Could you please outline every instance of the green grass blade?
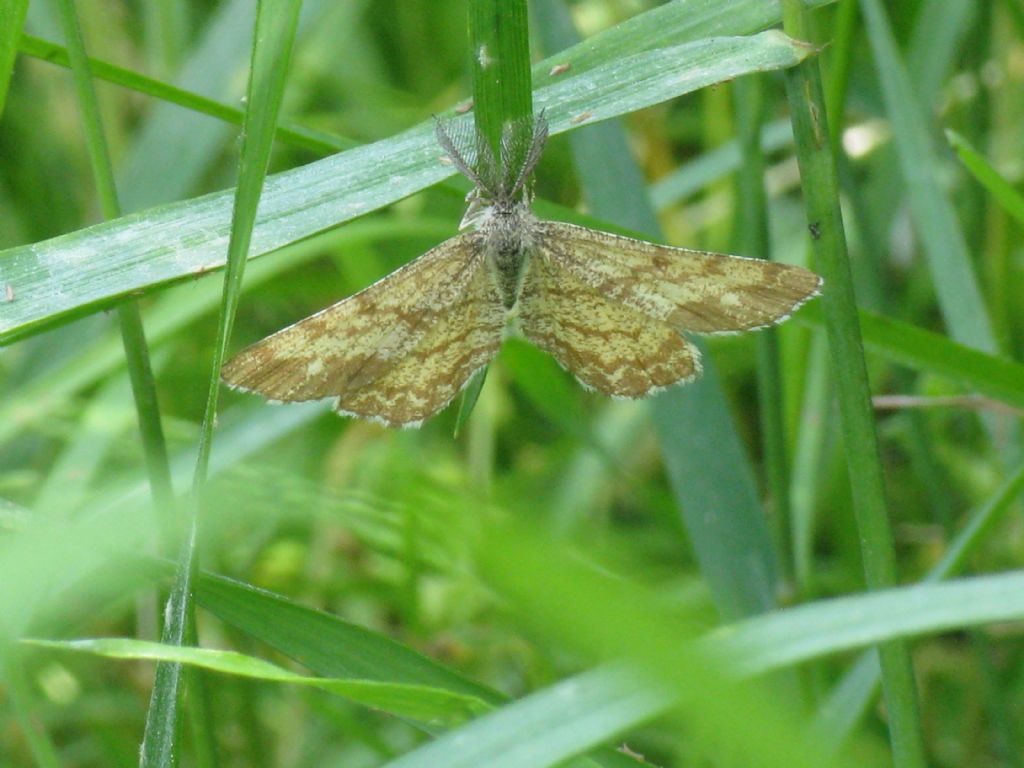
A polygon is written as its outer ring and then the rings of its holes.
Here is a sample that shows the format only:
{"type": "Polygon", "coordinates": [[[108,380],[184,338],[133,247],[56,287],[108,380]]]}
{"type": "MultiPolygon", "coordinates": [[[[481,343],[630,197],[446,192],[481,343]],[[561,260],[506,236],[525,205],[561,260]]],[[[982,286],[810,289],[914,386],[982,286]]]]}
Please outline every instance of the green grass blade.
{"type": "MultiPolygon", "coordinates": [[[[554,759],[574,752],[557,752],[557,736],[563,720],[585,721],[583,712],[591,712],[596,719],[614,713],[616,720],[605,720],[606,739],[658,713],[659,707],[672,707],[686,733],[687,754],[691,758],[723,759],[725,765],[757,765],[764,768],[820,765],[793,712],[758,684],[741,684],[729,670],[731,661],[698,649],[695,639],[698,625],[675,605],[667,608],[657,594],[617,575],[612,575],[566,551],[564,547],[520,524],[488,526],[477,553],[484,577],[529,628],[592,660],[626,664],[637,671],[648,690],[668,698],[651,697],[617,711],[611,692],[586,700],[569,699],[572,703],[561,716],[551,716],[532,738],[522,737],[523,748],[532,744],[538,765],[557,764],[542,762],[552,749],[554,759]],[[721,733],[729,732],[729,749],[722,753],[721,733]],[[535,589],[539,579],[545,589],[535,589]]],[[[572,750],[585,749],[585,744],[573,743],[572,750]]]]}
{"type": "MultiPolygon", "coordinates": [[[[939,374],[987,396],[1018,408],[1024,408],[1024,365],[1009,358],[988,354],[955,342],[944,336],[912,325],[908,323],[861,309],[858,316],[865,346],[880,356],[916,371],[939,374]]],[[[815,324],[823,324],[822,313],[812,305],[801,311],[799,318],[815,324]]]]}
{"type": "MultiPolygon", "coordinates": [[[[197,113],[214,117],[224,122],[241,126],[244,116],[243,110],[192,91],[169,84],[96,58],[89,57],[88,63],[93,77],[147,95],[164,102],[182,107],[197,113]]],[[[354,141],[283,120],[277,129],[277,139],[292,146],[323,154],[345,150],[355,146],[354,141]]],[[[68,54],[64,47],[31,35],[23,34],[18,44],[18,51],[23,54],[61,66],[69,66],[68,54]]]]}
{"type": "MultiPolygon", "coordinates": [[[[189,497],[188,531],[183,542],[174,586],[168,602],[162,640],[166,645],[183,646],[193,624],[192,584],[195,576],[197,539],[201,497],[207,479],[222,367],[237,306],[257,208],[269,160],[275,126],[283,96],[301,0],[267,0],[258,7],[253,43],[246,116],[244,121],[238,185],[234,200],[225,277],[206,408],[200,434],[192,491],[189,497]]],[[[182,668],[179,663],[158,664],[142,749],[141,766],[162,768],[173,764],[176,747],[176,736],[181,715],[182,668]]]]}
{"type": "Polygon", "coordinates": [[[486,137],[497,157],[505,124],[518,118],[529,117],[532,113],[532,88],[526,2],[522,0],[471,0],[469,7],[470,59],[472,70],[475,129],[486,137]]]}
{"type": "MultiPolygon", "coordinates": [[[[778,333],[776,329],[766,329],[757,335],[757,390],[765,480],[769,496],[771,526],[781,581],[791,582],[791,512],[789,482],[789,464],[783,410],[784,404],[778,333]]],[[[761,77],[752,76],[735,81],[733,85],[733,104],[743,159],[736,180],[737,212],[734,227],[735,252],[740,255],[768,259],[772,258],[769,231],[767,192],[765,186],[765,162],[760,143],[765,107],[764,89],[761,77]]]]}
{"type": "MultiPolygon", "coordinates": [[[[548,766],[565,765],[565,761],[615,737],[665,710],[669,697],[638,682],[634,677],[617,670],[597,670],[565,680],[503,708],[406,755],[388,763],[385,768],[433,768],[442,764],[447,768],[544,768],[548,766]]],[[[622,756],[623,764],[639,764],[622,756]]]]}
{"type": "Polygon", "coordinates": [[[317,677],[298,674],[260,658],[230,651],[177,646],[126,638],[102,638],[59,641],[27,639],[21,642],[33,646],[88,653],[108,658],[146,660],[195,666],[202,669],[251,679],[313,687],[345,697],[358,704],[402,717],[451,727],[487,709],[486,703],[471,695],[459,694],[440,688],[357,678],[317,677]]]}
{"type": "Polygon", "coordinates": [[[990,162],[980,153],[961,135],[951,130],[946,130],[947,139],[964,165],[973,176],[992,196],[1020,225],[1024,227],[1024,196],[992,166],[990,162]]]}
{"type": "Polygon", "coordinates": [[[669,477],[693,543],[695,554],[723,616],[733,618],[770,609],[775,603],[778,574],[773,545],[758,497],[752,468],[740,442],[717,372],[705,362],[702,378],[682,389],[671,390],[658,396],[651,406],[669,477]]]}
{"type": "MultiPolygon", "coordinates": [[[[158,101],[145,116],[119,164],[118,174],[125,210],[132,212],[193,195],[209,165],[238,132],[227,125],[158,101]]],[[[242,97],[251,48],[251,35],[258,5],[250,0],[228,0],[218,5],[209,20],[201,29],[201,36],[192,45],[176,76],[176,84],[211,99],[237,102],[242,97]]]]}
{"type": "Polygon", "coordinates": [[[0,4],[0,117],[3,113],[17,51],[17,45],[28,9],[28,0],[7,0],[0,4]]]}
{"type": "MultiPolygon", "coordinates": [[[[734,139],[705,152],[696,158],[684,163],[667,175],[651,184],[649,188],[650,199],[655,208],[660,210],[681,202],[702,190],[734,173],[741,167],[742,159],[740,143],[734,139]]],[[[768,154],[793,145],[792,128],[789,120],[783,119],[766,123],[761,134],[761,152],[768,154]]]]}
{"type": "MultiPolygon", "coordinates": [[[[832,691],[819,711],[816,727],[833,749],[838,749],[849,736],[858,721],[867,710],[876,692],[880,677],[877,655],[870,651],[861,656],[832,691]]],[[[1024,463],[1002,483],[994,495],[971,514],[966,524],[951,542],[942,558],[929,572],[925,578],[925,583],[934,583],[958,572],[966,562],[968,558],[1013,508],[1013,503],[1024,490],[1024,463]]]]}
{"type": "Polygon", "coordinates": [[[815,519],[821,494],[823,472],[828,456],[826,449],[829,437],[831,394],[828,373],[829,364],[826,340],[821,334],[813,339],[807,354],[806,377],[803,401],[800,408],[798,441],[794,450],[791,489],[791,502],[792,516],[791,530],[793,550],[791,556],[795,585],[798,595],[812,594],[812,584],[814,565],[815,519]]]}
{"type": "Polygon", "coordinates": [[[857,0],[839,0],[830,43],[829,67],[825,91],[826,103],[830,125],[830,134],[831,144],[835,151],[839,152],[850,77],[850,69],[853,63],[855,33],[858,28],[857,0]]]}
{"type": "MultiPolygon", "coordinates": [[[[161,663],[157,666],[147,714],[144,735],[140,750],[140,768],[171,768],[178,745],[178,736],[181,720],[181,705],[185,687],[183,666],[178,663],[161,663]]],[[[161,635],[162,642],[172,645],[184,646],[192,624],[191,583],[191,570],[197,544],[194,526],[183,543],[178,566],[178,574],[164,610],[164,624],[161,635]]]]}
{"type": "Polygon", "coordinates": [[[268,0],[258,8],[246,115],[239,169],[239,184],[235,191],[222,300],[212,366],[210,386],[200,439],[194,488],[198,494],[205,483],[220,386],[220,373],[225,358],[239,299],[259,204],[269,163],[275,129],[284,92],[301,0],[268,0]]]}
{"type": "Polygon", "coordinates": [[[938,373],[958,381],[984,394],[1019,408],[1024,408],[1024,365],[1008,358],[984,353],[950,340],[946,337],[896,320],[861,310],[859,315],[865,343],[871,349],[887,358],[916,370],[938,373]]]}
{"type": "MultiPolygon", "coordinates": [[[[197,583],[197,599],[202,606],[220,618],[292,658],[318,674],[329,677],[345,677],[412,686],[424,686],[479,700],[496,707],[508,702],[507,696],[471,680],[389,638],[345,621],[335,616],[300,605],[284,597],[222,577],[203,575],[197,583]]],[[[606,750],[594,755],[594,760],[605,766],[617,765],[619,761],[613,752],[606,750]]]]}
{"type": "MultiPolygon", "coordinates": [[[[568,680],[561,692],[573,705],[534,721],[529,706],[536,700],[539,714],[550,703],[544,692],[515,703],[393,764],[403,768],[429,764],[421,761],[445,744],[454,763],[472,757],[489,766],[505,749],[518,757],[509,766],[529,765],[519,761],[532,752],[537,765],[552,765],[587,746],[585,742],[563,746],[558,740],[562,728],[583,738],[601,739],[601,734],[588,733],[585,723],[601,722],[605,740],[674,706],[686,720],[690,745],[701,744],[701,729],[719,717],[734,725],[741,711],[745,728],[730,728],[732,756],[752,752],[747,765],[821,765],[821,753],[804,746],[800,730],[780,712],[764,712],[771,705],[762,695],[753,701],[746,697],[753,692],[727,683],[842,651],[902,638],[1016,620],[1024,616],[1024,571],[940,583],[930,583],[811,603],[727,625],[690,645],[691,628],[672,614],[678,609],[657,608],[651,603],[657,599],[625,580],[603,576],[518,527],[502,528],[483,548],[483,563],[491,584],[536,628],[590,655],[618,654],[631,660],[666,689],[636,683],[624,689],[604,688],[599,695],[570,697],[568,680]],[[559,576],[546,581],[550,588],[538,591],[532,587],[537,571],[559,576]],[[619,699],[637,695],[644,688],[649,697],[629,706],[619,699]],[[757,737],[753,734],[770,723],[783,730],[757,737]],[[508,732],[521,736],[515,749],[508,743],[508,732]],[[536,722],[528,731],[523,722],[536,722]]],[[[607,670],[583,676],[601,679],[607,670]]]]}
{"type": "Polygon", "coordinates": [[[251,636],[275,648],[320,675],[435,688],[497,704],[504,701],[505,697],[384,636],[345,621],[333,615],[300,605],[282,596],[222,577],[203,574],[197,582],[197,601],[207,610],[251,636]]]}
{"type": "MultiPolygon", "coordinates": [[[[19,300],[0,304],[0,344],[18,339],[55,321],[92,311],[128,293],[145,289],[223,264],[233,192],[227,191],[161,207],[47,241],[0,252],[5,279],[13,285],[19,300]]],[[[423,124],[403,134],[267,178],[249,255],[258,256],[396,201],[452,175],[454,171],[440,163],[431,125],[423,124]]],[[[809,54],[809,48],[772,31],[749,38],[718,38],[637,54],[627,61],[596,68],[574,77],[572,73],[535,93],[535,106],[545,108],[554,134],[572,128],[571,119],[589,111],[595,121],[632,111],[744,73],[791,66],[809,54]]]]}
{"type": "Polygon", "coordinates": [[[126,361],[142,439],[144,458],[154,498],[163,519],[173,513],[174,500],[171,488],[167,449],[160,413],[155,381],[140,311],[136,301],[118,306],[118,314],[126,355],[126,361]]]}
{"type": "MultiPolygon", "coordinates": [[[[1024,572],[1015,572],[975,577],[939,583],[932,579],[921,584],[814,602],[756,617],[723,628],[704,639],[709,651],[722,654],[733,661],[732,671],[741,675],[758,675],[770,670],[801,663],[816,658],[898,638],[904,638],[1018,620],[1024,613],[1024,572]]],[[[1015,480],[1017,493],[1021,486],[1019,475],[1015,480]]]]}
{"type": "MultiPolygon", "coordinates": [[[[552,76],[549,71],[557,64],[569,64],[571,72],[582,72],[608,61],[621,61],[640,51],[655,49],[722,35],[748,35],[778,24],[782,18],[780,5],[772,0],[721,0],[715,3],[704,0],[676,0],[632,17],[588,39],[582,44],[545,58],[534,70],[534,86],[543,86],[566,75],[552,76]]],[[[806,5],[810,8],[828,6],[837,0],[808,0],[806,5]]]]}
{"type": "Polygon", "coordinates": [[[5,685],[6,694],[23,738],[27,743],[38,768],[62,768],[57,747],[50,738],[40,718],[34,715],[37,709],[34,705],[35,697],[33,687],[28,680],[21,653],[14,653],[6,649],[0,656],[0,677],[5,685]]]}
{"type": "MultiPolygon", "coordinates": [[[[137,303],[128,301],[117,308],[122,338],[152,492],[162,517],[169,515],[173,501],[171,492],[167,453],[148,349],[137,303]]],[[[108,149],[81,31],[73,0],[60,0],[58,7],[68,46],[69,58],[85,132],[87,149],[103,213],[106,219],[116,219],[121,213],[108,149]]]]}
{"type": "Polygon", "coordinates": [[[68,47],[68,53],[80,109],[82,114],[87,150],[103,214],[106,219],[113,219],[122,215],[113,177],[113,172],[98,106],[96,95],[88,65],[88,58],[85,51],[83,38],[73,0],[58,0],[59,13],[68,47]]]}
{"type": "MultiPolygon", "coordinates": [[[[822,306],[834,367],[847,462],[867,586],[873,590],[897,584],[895,549],[886,504],[883,477],[851,273],[839,200],[834,158],[828,143],[828,128],[818,62],[807,61],[787,74],[787,87],[806,205],[816,264],[825,281],[822,306]]],[[[906,645],[897,641],[879,646],[895,765],[899,768],[924,767],[925,763],[913,668],[906,645]]],[[[805,12],[801,0],[784,0],[785,28],[794,36],[805,33],[805,12]]]]}
{"type": "Polygon", "coordinates": [[[961,50],[971,28],[979,5],[970,0],[925,0],[916,11],[914,29],[908,45],[907,68],[919,104],[933,108],[951,71],[961,65],[961,50]]]}
{"type": "Polygon", "coordinates": [[[907,191],[911,215],[929,264],[943,316],[954,339],[966,345],[990,352],[996,351],[997,347],[985,304],[974,273],[969,251],[954,208],[943,191],[934,140],[927,125],[924,112],[899,52],[884,8],[878,0],[860,0],[865,25],[873,52],[888,116],[893,126],[893,137],[907,191]]]}

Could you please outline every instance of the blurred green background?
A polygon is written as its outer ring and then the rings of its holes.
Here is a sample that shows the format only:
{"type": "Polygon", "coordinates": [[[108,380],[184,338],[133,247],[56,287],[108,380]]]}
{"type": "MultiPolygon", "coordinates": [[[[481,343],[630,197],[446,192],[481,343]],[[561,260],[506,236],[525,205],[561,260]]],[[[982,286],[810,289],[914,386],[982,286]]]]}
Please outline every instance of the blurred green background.
{"type": "MultiPolygon", "coordinates": [[[[468,420],[454,436],[458,403],[417,431],[394,431],[336,416],[322,406],[269,406],[250,396],[224,392],[201,533],[202,567],[381,633],[513,699],[540,690],[609,656],[552,619],[528,621],[482,566],[477,547],[494,547],[493,525],[510,518],[546,533],[566,557],[652,594],[665,614],[703,630],[760,610],[864,590],[861,551],[820,312],[813,309],[778,330],[782,465],[769,457],[758,379],[759,335],[713,338],[706,345],[729,411],[703,415],[684,389],[650,402],[622,402],[584,391],[546,355],[518,340],[506,343],[468,420]],[[703,476],[733,508],[695,507],[693,486],[703,476]],[[704,450],[676,439],[693,431],[704,450]]],[[[929,251],[898,141],[920,142],[886,99],[879,51],[855,1],[825,4],[808,14],[826,85],[859,308],[899,322],[870,326],[867,357],[901,582],[925,579],[975,510],[997,501],[999,515],[971,551],[965,570],[985,574],[1019,568],[1024,552],[1020,504],[1004,483],[1018,471],[1024,382],[1013,362],[1024,357],[1024,208],[1018,199],[1024,159],[1024,5],[1018,0],[910,0],[883,3],[918,109],[938,194],[951,203],[992,332],[973,337],[949,319],[960,273],[929,251]],[[1008,187],[968,172],[943,131],[984,156],[1008,187]],[[951,339],[988,353],[986,368],[951,339]],[[936,336],[906,335],[908,325],[936,336]]],[[[84,309],[0,349],[0,563],[4,635],[61,638],[108,636],[156,639],[167,572],[125,557],[126,552],[173,555],[145,491],[144,458],[114,314],[84,309]]],[[[471,92],[467,3],[444,0],[304,0],[281,121],[330,135],[337,146],[357,146],[392,137],[466,100],[471,92]]],[[[592,213],[590,222],[635,231],[645,227],[624,202],[619,221],[588,185],[608,159],[573,142],[611,127],[639,171],[667,243],[724,252],[751,252],[749,199],[738,185],[741,133],[751,128],[746,77],[551,139],[537,175],[538,213],[549,218],[592,213]]],[[[122,766],[136,764],[153,680],[153,664],[13,646],[7,639],[0,692],[0,765],[122,766]]],[[[181,765],[377,767],[428,739],[416,726],[322,691],[212,674],[193,684],[189,702],[204,696],[209,719],[186,723],[181,765]]],[[[231,343],[234,351],[367,285],[457,232],[466,185],[449,181],[251,263],[231,343]]],[[[23,40],[0,123],[0,249],[71,233],[101,220],[70,72],[27,51],[23,40]]],[[[925,638],[913,644],[926,751],[936,766],[1021,766],[1024,654],[1019,621],[925,638]]],[[[235,107],[243,107],[255,10],[251,0],[78,0],[89,56],[235,107]]],[[[238,126],[99,79],[96,90],[125,214],[231,187],[238,176],[238,126]]],[[[187,487],[208,383],[222,273],[212,270],[141,295],[169,453],[181,488],[187,487]]],[[[782,73],[757,74],[771,258],[807,265],[808,234],[782,73]]],[[[557,54],[570,21],[583,39],[617,27],[659,4],[643,0],[548,0],[533,4],[533,60],[557,54]]],[[[729,764],[726,730],[720,756],[691,746],[688,726],[666,716],[607,739],[664,766],[729,764]]],[[[849,650],[791,670],[771,691],[810,719],[856,658],[849,650]]],[[[197,631],[203,647],[231,648],[288,666],[295,655],[213,610],[199,610],[197,631]]],[[[859,764],[890,764],[885,710],[876,696],[852,728],[859,764]]],[[[63,43],[56,3],[31,0],[23,31],[36,38],[63,43]]],[[[278,141],[270,173],[306,164],[327,154],[306,143],[278,141]]],[[[558,572],[525,574],[539,593],[551,589],[558,572]]],[[[705,4],[683,2],[681,15],[699,19],[705,4]]]]}

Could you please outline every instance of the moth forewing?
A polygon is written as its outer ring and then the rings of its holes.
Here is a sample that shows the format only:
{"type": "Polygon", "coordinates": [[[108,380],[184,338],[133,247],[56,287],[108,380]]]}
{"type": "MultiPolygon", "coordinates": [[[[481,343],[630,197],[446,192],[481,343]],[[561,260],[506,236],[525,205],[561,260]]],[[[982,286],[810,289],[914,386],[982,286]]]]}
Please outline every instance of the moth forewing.
{"type": "Polygon", "coordinates": [[[816,274],[800,267],[762,260],[665,246],[561,222],[539,222],[537,233],[540,253],[600,293],[635,309],[651,318],[667,322],[678,330],[704,334],[732,333],[768,327],[784,320],[820,290],[821,280],[816,274]]]}
{"type": "MultiPolygon", "coordinates": [[[[275,401],[299,401],[336,397],[342,409],[351,397],[359,404],[367,400],[365,393],[385,381],[398,381],[395,371],[414,358],[422,363],[422,383],[427,387],[433,375],[445,375],[436,364],[436,340],[445,328],[464,319],[460,312],[475,302],[498,302],[494,295],[481,295],[487,284],[480,279],[484,264],[473,232],[451,238],[399,270],[359,292],[243,350],[224,367],[223,378],[232,387],[255,392],[275,401]]],[[[418,389],[399,392],[392,386],[379,398],[380,414],[359,413],[395,424],[426,419],[432,398],[423,398],[418,389]]],[[[455,334],[451,342],[480,344],[480,338],[455,334]]],[[[500,338],[500,325],[495,331],[493,321],[488,324],[495,352],[500,338]]]]}
{"type": "Polygon", "coordinates": [[[349,385],[339,393],[334,408],[342,413],[380,421],[389,426],[416,426],[445,408],[466,385],[474,374],[493,359],[500,347],[506,315],[494,282],[479,259],[469,278],[454,300],[422,324],[427,329],[404,354],[393,358],[380,375],[357,386],[349,385]]]}

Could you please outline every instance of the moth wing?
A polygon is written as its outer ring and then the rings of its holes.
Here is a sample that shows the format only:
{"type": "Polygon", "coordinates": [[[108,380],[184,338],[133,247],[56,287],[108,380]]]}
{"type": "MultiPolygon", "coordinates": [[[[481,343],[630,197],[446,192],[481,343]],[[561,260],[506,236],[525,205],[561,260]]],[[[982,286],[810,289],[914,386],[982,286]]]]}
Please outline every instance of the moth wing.
{"type": "Polygon", "coordinates": [[[709,334],[738,332],[768,327],[784,320],[805,302],[818,294],[822,282],[819,276],[803,268],[768,261],[660,245],[560,222],[540,222],[537,227],[538,247],[553,261],[601,294],[627,305],[650,317],[666,322],[678,330],[709,334]]]}
{"type": "MultiPolygon", "coordinates": [[[[428,397],[421,391],[431,378],[440,374],[438,340],[446,337],[464,353],[457,360],[470,364],[485,355],[493,356],[501,337],[501,325],[495,331],[493,315],[503,313],[496,293],[486,294],[484,259],[473,233],[451,238],[373,285],[246,348],[225,365],[222,377],[229,386],[280,401],[303,401],[338,396],[340,408],[358,415],[398,424],[423,420],[417,415],[438,401],[443,385],[428,397]],[[391,407],[382,399],[379,413],[369,409],[370,391],[382,380],[392,383],[400,379],[411,387],[405,395],[391,391],[395,400],[391,407]],[[479,333],[460,333],[459,323],[474,320],[488,323],[487,344],[479,333]],[[419,379],[410,367],[409,360],[420,361],[419,379]],[[480,304],[493,302],[489,312],[480,304]]],[[[462,376],[462,367],[450,371],[454,378],[462,376]]],[[[472,374],[471,370],[458,385],[459,389],[472,374]]]]}
{"type": "Polygon", "coordinates": [[[444,409],[465,386],[473,374],[492,360],[500,348],[507,315],[495,281],[481,259],[455,301],[446,307],[446,311],[436,316],[414,346],[376,378],[362,382],[339,393],[334,407],[341,413],[379,421],[389,426],[414,427],[444,409]]]}
{"type": "Polygon", "coordinates": [[[519,327],[526,338],[550,354],[586,386],[615,397],[637,398],[654,393],[671,385],[695,379],[701,372],[698,350],[668,324],[651,318],[624,303],[609,299],[571,272],[539,247],[529,263],[518,305],[519,327]]]}

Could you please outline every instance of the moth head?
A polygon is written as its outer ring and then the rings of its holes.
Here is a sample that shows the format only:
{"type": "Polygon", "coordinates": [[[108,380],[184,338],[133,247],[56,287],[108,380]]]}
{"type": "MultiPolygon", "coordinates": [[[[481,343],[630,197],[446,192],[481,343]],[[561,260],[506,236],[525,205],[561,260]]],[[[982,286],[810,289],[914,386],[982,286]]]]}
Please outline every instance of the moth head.
{"type": "Polygon", "coordinates": [[[481,208],[492,207],[499,211],[510,210],[522,202],[532,200],[531,176],[541,156],[548,133],[547,121],[542,111],[537,117],[527,116],[506,122],[497,154],[490,144],[468,119],[451,122],[447,125],[435,119],[435,131],[438,143],[458,170],[473,183],[474,189],[467,197],[468,208],[463,223],[473,222],[481,208]]]}

